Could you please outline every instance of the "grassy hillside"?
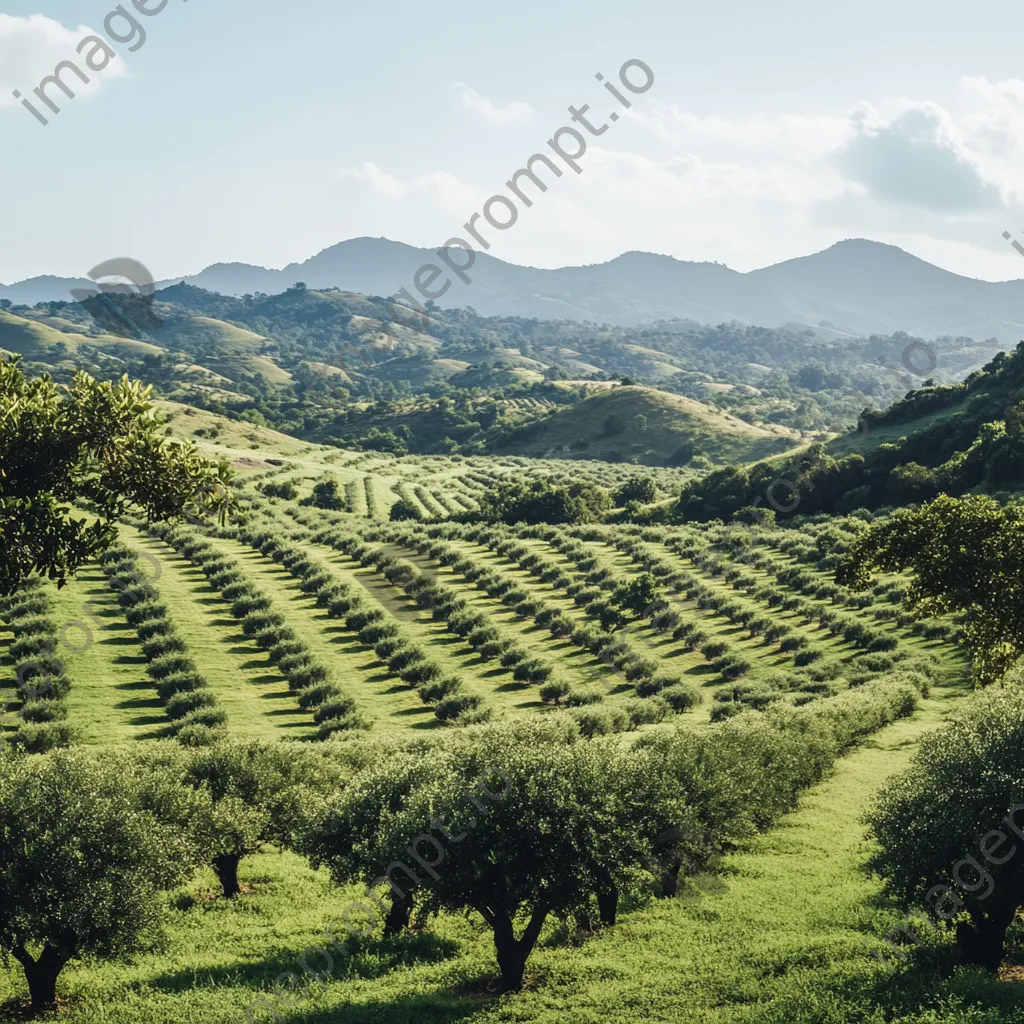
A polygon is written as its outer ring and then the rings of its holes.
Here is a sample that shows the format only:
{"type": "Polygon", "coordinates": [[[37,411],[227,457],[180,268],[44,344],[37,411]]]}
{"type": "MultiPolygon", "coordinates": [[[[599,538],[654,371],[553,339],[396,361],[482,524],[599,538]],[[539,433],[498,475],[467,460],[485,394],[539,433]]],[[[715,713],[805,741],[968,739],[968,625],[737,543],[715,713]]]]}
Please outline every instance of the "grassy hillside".
{"type": "Polygon", "coordinates": [[[617,386],[591,394],[582,402],[500,436],[492,443],[495,451],[538,457],[595,458],[613,462],[636,462],[646,465],[684,465],[695,455],[705,455],[716,461],[749,461],[794,446],[800,435],[780,428],[771,429],[755,426],[691,399],[650,388],[635,386],[617,386]]]}

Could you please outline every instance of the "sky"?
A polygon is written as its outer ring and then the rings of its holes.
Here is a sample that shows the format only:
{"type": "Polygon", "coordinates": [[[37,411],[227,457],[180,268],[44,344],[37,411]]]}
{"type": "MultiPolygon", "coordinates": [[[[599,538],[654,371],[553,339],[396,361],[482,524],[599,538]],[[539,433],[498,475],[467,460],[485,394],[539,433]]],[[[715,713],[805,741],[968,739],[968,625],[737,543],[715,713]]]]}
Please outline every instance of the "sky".
{"type": "Polygon", "coordinates": [[[278,268],[353,236],[383,236],[420,246],[441,245],[563,126],[572,126],[568,106],[590,105],[594,125],[609,124],[578,162],[492,243],[492,256],[542,268],[597,263],[635,249],[723,263],[742,272],[814,252],[847,238],[875,238],[966,276],[998,281],[1024,277],[1024,261],[1010,243],[1024,236],[1024,4],[1004,2],[837,0],[726,0],[698,5],[682,0],[526,0],[500,5],[488,0],[389,0],[387,4],[335,0],[164,0],[136,0],[148,16],[123,3],[146,37],[109,0],[0,0],[0,283],[46,274],[82,277],[95,265],[118,256],[138,259],[159,279],[185,276],[213,263],[237,261],[278,268]],[[64,60],[74,60],[90,80],[86,86],[66,70],[74,100],[49,87],[60,113],[45,108],[32,92],[64,60]],[[643,61],[655,80],[642,95],[625,91],[619,73],[626,61],[643,61]],[[50,118],[44,127],[12,94],[16,89],[50,118]],[[612,83],[633,103],[627,111],[603,86],[612,83]]]}

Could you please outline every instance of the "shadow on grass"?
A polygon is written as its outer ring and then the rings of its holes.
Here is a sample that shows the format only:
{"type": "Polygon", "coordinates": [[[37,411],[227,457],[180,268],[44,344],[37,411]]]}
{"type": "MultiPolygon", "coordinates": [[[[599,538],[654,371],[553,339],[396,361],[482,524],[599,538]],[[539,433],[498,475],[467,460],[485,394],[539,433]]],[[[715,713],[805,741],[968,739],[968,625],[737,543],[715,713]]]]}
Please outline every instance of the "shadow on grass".
{"type": "MultiPolygon", "coordinates": [[[[348,943],[349,954],[346,958],[336,951],[334,955],[334,969],[330,974],[333,982],[349,979],[373,980],[399,969],[412,967],[418,964],[436,964],[457,956],[460,950],[458,943],[427,933],[415,934],[409,933],[390,940],[348,943]]],[[[304,954],[305,948],[279,949],[259,963],[239,963],[212,968],[165,973],[146,980],[143,984],[150,989],[171,993],[218,987],[222,985],[252,987],[254,997],[274,984],[275,979],[286,973],[303,974],[298,961],[304,954]]],[[[322,953],[308,957],[313,971],[322,970],[325,962],[322,953]]],[[[332,1020],[338,1020],[336,1009],[332,1020]]]]}

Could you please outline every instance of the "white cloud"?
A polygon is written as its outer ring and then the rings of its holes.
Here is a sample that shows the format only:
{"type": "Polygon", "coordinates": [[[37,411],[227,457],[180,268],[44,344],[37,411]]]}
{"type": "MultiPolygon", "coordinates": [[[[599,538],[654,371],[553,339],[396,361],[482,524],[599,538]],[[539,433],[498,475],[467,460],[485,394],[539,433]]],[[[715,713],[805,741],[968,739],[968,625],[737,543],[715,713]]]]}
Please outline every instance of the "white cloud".
{"type": "Polygon", "coordinates": [[[527,123],[533,118],[533,109],[525,102],[514,101],[499,107],[490,100],[482,96],[469,86],[459,81],[455,86],[464,105],[490,122],[501,125],[510,124],[522,124],[527,123]]]}
{"type": "Polygon", "coordinates": [[[940,214],[962,214],[992,209],[1004,205],[1000,187],[986,176],[978,159],[950,114],[936,103],[906,103],[896,116],[886,119],[867,103],[857,108],[850,117],[857,135],[833,155],[835,165],[877,200],[908,206],[919,206],[940,214]]]}
{"type": "MultiPolygon", "coordinates": [[[[744,271],[826,248],[841,238],[865,237],[895,244],[957,272],[994,279],[1019,276],[1019,257],[1002,238],[1003,229],[1024,234],[1024,80],[964,79],[959,94],[946,105],[900,97],[884,98],[835,113],[781,113],[768,117],[703,116],[668,104],[634,109],[616,130],[590,142],[579,176],[567,171],[529,208],[521,208],[518,223],[506,232],[493,231],[491,254],[511,262],[551,267],[603,261],[631,248],[659,252],[690,260],[717,260],[744,271]]],[[[492,194],[505,192],[504,182],[527,154],[513,149],[464,180],[441,168],[411,176],[370,163],[346,174],[350,186],[362,185],[359,219],[365,231],[432,245],[460,232],[460,227],[492,194]]]]}
{"type": "Polygon", "coordinates": [[[103,78],[125,76],[127,71],[121,57],[115,57],[101,73],[88,71],[76,48],[82,39],[90,35],[98,35],[106,41],[106,37],[89,27],[68,28],[55,20],[40,14],[17,16],[0,14],[0,108],[19,105],[19,100],[12,95],[15,89],[31,99],[31,90],[47,75],[52,75],[57,64],[72,59],[92,80],[87,86],[71,75],[68,81],[78,98],[97,92],[103,78]]]}

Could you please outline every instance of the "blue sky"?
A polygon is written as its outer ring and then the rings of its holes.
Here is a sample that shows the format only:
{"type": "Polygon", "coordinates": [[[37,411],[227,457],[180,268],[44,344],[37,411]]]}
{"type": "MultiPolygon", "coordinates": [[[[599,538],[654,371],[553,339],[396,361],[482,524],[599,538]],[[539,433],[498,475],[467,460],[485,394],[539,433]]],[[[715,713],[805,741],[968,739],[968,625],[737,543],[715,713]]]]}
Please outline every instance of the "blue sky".
{"type": "Polygon", "coordinates": [[[160,278],[194,272],[213,262],[236,260],[281,267],[348,237],[380,234],[421,246],[442,244],[568,119],[567,106],[588,103],[603,117],[615,104],[593,77],[599,71],[614,80],[623,61],[638,57],[653,68],[656,83],[612,129],[589,145],[582,176],[565,175],[491,249],[498,258],[540,266],[600,262],[632,248],[714,261],[747,270],[824,248],[842,238],[864,236],[890,242],[958,272],[990,279],[1023,277],[1021,258],[1001,236],[1005,228],[1024,239],[1024,6],[1009,3],[875,2],[688,3],[636,0],[632,4],[576,0],[499,5],[479,0],[361,4],[323,0],[174,0],[144,23],[147,41],[133,53],[113,43],[120,56],[43,128],[10,95],[30,92],[114,8],[112,0],[44,0],[3,4],[0,16],[0,177],[4,199],[0,228],[0,282],[46,273],[81,276],[95,264],[118,255],[139,258],[160,278]]]}

